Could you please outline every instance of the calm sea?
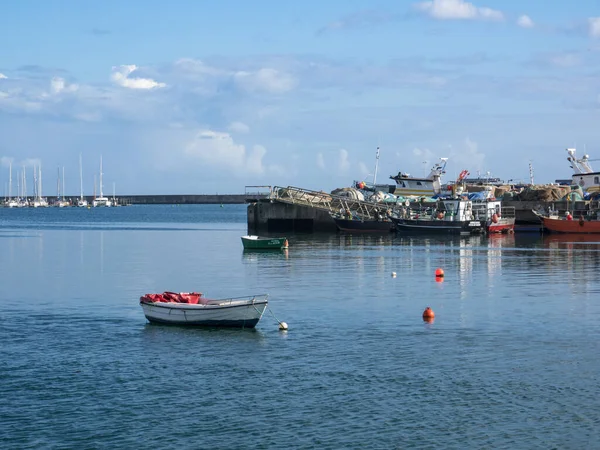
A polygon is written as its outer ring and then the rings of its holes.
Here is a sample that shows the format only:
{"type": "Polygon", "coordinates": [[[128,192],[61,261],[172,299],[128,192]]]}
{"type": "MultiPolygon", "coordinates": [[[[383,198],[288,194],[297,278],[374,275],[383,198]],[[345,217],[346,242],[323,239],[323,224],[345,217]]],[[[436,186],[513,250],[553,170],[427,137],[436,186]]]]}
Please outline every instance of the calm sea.
{"type": "Polygon", "coordinates": [[[247,232],[245,205],[137,206],[108,209],[0,209],[0,448],[171,448],[175,449],[292,448],[338,449],[355,448],[499,448],[582,449],[597,448],[600,431],[600,237],[544,236],[532,233],[474,238],[328,235],[288,235],[290,250],[271,253],[244,253],[239,237],[247,232]],[[271,309],[254,330],[189,329],[148,324],[137,301],[142,293],[198,290],[211,297],[269,293],[271,309]],[[437,313],[434,323],[423,323],[421,313],[428,305],[437,313]],[[289,332],[279,332],[275,317],[289,324],[289,332]],[[438,283],[433,274],[438,267],[445,271],[445,279],[438,283]]]}

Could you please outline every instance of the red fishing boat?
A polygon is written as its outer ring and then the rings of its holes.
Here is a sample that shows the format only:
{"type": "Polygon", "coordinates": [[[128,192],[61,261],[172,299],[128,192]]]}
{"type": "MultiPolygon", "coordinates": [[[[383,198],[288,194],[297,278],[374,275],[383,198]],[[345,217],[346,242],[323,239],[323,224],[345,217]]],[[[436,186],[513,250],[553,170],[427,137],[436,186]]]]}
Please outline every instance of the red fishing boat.
{"type": "Polygon", "coordinates": [[[589,234],[600,233],[600,222],[598,214],[581,213],[575,217],[568,212],[564,215],[560,216],[557,214],[544,214],[534,211],[534,212],[541,220],[545,231],[560,233],[566,233],[589,234]]]}

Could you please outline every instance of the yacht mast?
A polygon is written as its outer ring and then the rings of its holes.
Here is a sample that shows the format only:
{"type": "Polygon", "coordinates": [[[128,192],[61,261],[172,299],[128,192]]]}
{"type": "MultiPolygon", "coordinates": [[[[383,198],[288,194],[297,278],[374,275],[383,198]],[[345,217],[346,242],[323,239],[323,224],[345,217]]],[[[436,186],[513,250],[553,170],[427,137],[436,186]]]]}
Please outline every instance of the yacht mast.
{"type": "Polygon", "coordinates": [[[80,152],[79,159],[80,177],[80,200],[83,201],[83,188],[82,169],[82,156],[80,152]]]}
{"type": "Polygon", "coordinates": [[[380,154],[380,149],[378,145],[376,153],[376,162],[374,174],[373,184],[375,187],[376,182],[378,167],[379,158],[380,154]]]}
{"type": "Polygon", "coordinates": [[[100,198],[103,198],[103,181],[102,162],[102,156],[101,154],[100,163],[100,177],[99,182],[100,198]]]}

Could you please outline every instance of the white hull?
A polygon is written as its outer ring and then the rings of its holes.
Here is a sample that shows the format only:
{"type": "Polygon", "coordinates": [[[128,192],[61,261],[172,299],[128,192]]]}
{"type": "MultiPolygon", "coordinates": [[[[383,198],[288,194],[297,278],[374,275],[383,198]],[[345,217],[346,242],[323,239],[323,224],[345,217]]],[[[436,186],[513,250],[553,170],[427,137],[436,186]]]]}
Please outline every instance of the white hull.
{"type": "Polygon", "coordinates": [[[77,202],[77,206],[80,207],[87,207],[88,205],[88,204],[87,200],[80,200],[77,202]]]}
{"type": "Polygon", "coordinates": [[[112,202],[107,198],[105,197],[99,197],[94,200],[93,201],[93,206],[96,207],[110,207],[112,206],[112,202]]]}
{"type": "Polygon", "coordinates": [[[254,328],[262,316],[268,304],[266,296],[259,296],[251,300],[236,301],[236,299],[212,301],[216,304],[192,304],[156,302],[140,302],[146,317],[150,322],[179,325],[208,326],[218,326],[248,328],[254,328]]]}

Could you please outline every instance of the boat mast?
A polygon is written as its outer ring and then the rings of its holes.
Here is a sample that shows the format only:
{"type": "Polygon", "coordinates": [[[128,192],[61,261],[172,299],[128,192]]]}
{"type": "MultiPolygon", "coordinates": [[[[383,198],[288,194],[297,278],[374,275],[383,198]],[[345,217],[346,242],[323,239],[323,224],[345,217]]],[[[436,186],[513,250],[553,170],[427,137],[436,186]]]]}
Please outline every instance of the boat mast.
{"type": "Polygon", "coordinates": [[[379,158],[380,154],[380,149],[378,145],[376,153],[376,163],[375,168],[373,182],[374,187],[376,183],[376,182],[378,167],[379,158]]]}
{"type": "Polygon", "coordinates": [[[80,200],[83,201],[83,189],[82,170],[82,156],[80,152],[79,159],[80,177],[80,200]]]}
{"type": "Polygon", "coordinates": [[[102,156],[101,154],[100,163],[100,173],[99,184],[100,198],[103,198],[103,182],[102,163],[102,156]]]}
{"type": "Polygon", "coordinates": [[[12,159],[9,163],[9,178],[8,197],[9,201],[11,200],[12,194],[12,159]]]}
{"type": "Polygon", "coordinates": [[[534,185],[534,176],[533,169],[531,161],[529,163],[529,168],[530,184],[533,185],[534,185]]]}
{"type": "Polygon", "coordinates": [[[62,200],[64,203],[65,199],[65,178],[64,165],[62,168],[62,200]]]}

